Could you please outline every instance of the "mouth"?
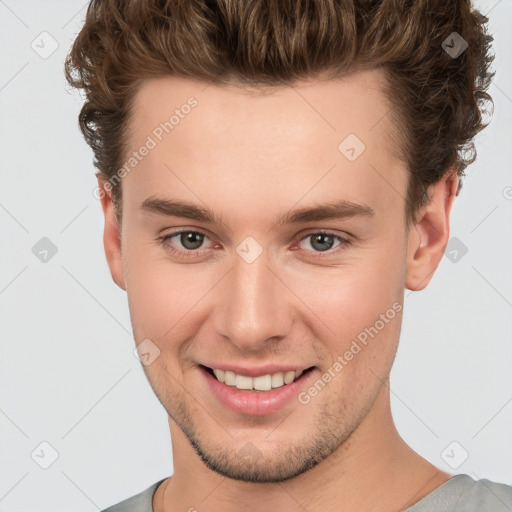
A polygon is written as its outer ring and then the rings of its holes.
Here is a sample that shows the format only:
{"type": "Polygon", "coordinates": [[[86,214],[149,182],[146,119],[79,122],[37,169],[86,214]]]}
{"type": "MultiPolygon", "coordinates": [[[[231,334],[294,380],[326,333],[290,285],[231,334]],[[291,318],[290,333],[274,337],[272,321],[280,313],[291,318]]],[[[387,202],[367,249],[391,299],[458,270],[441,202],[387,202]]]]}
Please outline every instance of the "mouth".
{"type": "Polygon", "coordinates": [[[201,367],[215,379],[219,382],[235,389],[252,392],[267,392],[271,390],[288,386],[294,383],[299,379],[313,370],[314,366],[298,370],[293,370],[270,373],[253,377],[237,373],[230,370],[223,370],[215,368],[211,368],[203,365],[198,365],[201,367]]]}
{"type": "Polygon", "coordinates": [[[257,368],[248,366],[216,368],[213,362],[211,367],[200,364],[198,366],[205,385],[205,392],[226,409],[242,415],[257,416],[270,416],[290,407],[296,406],[301,403],[297,399],[301,391],[310,384],[318,370],[317,366],[305,367],[298,366],[269,365],[257,368]]]}

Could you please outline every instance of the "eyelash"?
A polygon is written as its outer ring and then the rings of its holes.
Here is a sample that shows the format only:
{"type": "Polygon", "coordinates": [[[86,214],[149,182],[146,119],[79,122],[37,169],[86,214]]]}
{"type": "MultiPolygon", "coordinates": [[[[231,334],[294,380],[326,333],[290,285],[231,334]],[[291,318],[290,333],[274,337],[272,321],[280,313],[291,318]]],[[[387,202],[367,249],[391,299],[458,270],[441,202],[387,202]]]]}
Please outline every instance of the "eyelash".
{"type": "MultiPolygon", "coordinates": [[[[340,242],[340,243],[336,250],[330,249],[326,251],[312,251],[315,255],[312,257],[324,257],[332,255],[342,251],[351,244],[350,240],[342,237],[330,231],[320,229],[303,235],[299,238],[295,239],[293,243],[298,243],[314,235],[318,235],[319,234],[331,236],[340,242]]],[[[158,239],[166,248],[170,253],[185,257],[196,257],[200,255],[201,249],[191,250],[179,250],[167,243],[170,239],[185,233],[192,233],[201,235],[206,238],[210,238],[206,234],[200,231],[188,229],[190,230],[183,230],[174,232],[158,237],[158,239]]]]}

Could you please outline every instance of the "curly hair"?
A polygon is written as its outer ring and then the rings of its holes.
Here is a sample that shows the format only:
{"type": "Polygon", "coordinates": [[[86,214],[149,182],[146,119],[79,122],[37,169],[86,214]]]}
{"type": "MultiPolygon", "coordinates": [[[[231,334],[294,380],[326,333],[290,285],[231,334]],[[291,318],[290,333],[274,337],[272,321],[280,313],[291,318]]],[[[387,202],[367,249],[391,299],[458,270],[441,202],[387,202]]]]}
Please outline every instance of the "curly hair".
{"type": "MultiPolygon", "coordinates": [[[[400,152],[410,174],[406,200],[407,219],[414,219],[419,207],[428,200],[427,188],[450,170],[458,173],[460,190],[465,168],[477,158],[473,138],[486,125],[482,115],[492,112],[492,99],[487,91],[494,74],[490,71],[492,38],[487,31],[487,19],[466,0],[90,0],[84,24],[65,60],[65,76],[70,85],[85,91],[85,101],[79,115],[80,129],[93,151],[97,174],[109,180],[121,166],[127,151],[128,126],[135,96],[144,80],[168,76],[191,78],[214,84],[234,84],[253,87],[284,86],[325,73],[334,78],[361,68],[383,68],[387,78],[386,96],[392,108],[393,124],[401,135],[400,152]],[[465,50],[458,55],[447,50],[456,46],[454,40],[465,50]]],[[[113,203],[121,205],[121,182],[112,187],[113,203]]]]}

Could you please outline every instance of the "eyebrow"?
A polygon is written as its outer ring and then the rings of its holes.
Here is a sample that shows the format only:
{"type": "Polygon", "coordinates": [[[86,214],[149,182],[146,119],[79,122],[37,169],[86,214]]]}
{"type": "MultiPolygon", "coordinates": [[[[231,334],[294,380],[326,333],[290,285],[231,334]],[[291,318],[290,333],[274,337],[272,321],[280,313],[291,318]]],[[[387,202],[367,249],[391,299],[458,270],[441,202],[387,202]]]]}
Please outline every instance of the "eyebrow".
{"type": "MultiPolygon", "coordinates": [[[[344,200],[339,201],[315,205],[298,209],[282,214],[277,220],[274,226],[280,226],[288,224],[294,224],[333,219],[344,219],[359,216],[374,216],[375,212],[371,207],[344,200]]],[[[206,223],[215,224],[222,224],[224,223],[218,215],[211,209],[183,201],[159,198],[153,196],[144,200],[140,205],[141,210],[151,213],[155,213],[160,215],[181,217],[206,223]]]]}

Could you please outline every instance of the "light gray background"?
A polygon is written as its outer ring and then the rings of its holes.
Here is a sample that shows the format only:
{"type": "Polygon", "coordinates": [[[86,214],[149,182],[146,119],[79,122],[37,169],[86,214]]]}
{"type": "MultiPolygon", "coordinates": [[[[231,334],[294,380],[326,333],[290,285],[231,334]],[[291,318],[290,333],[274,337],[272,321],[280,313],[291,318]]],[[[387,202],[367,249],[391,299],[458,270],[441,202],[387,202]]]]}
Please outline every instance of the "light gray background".
{"type": "MultiPolygon", "coordinates": [[[[87,3],[83,1],[26,1],[0,0],[0,36],[3,52],[0,83],[2,182],[0,193],[0,219],[3,233],[0,272],[0,309],[2,332],[0,364],[0,423],[2,447],[0,470],[0,511],[95,511],[132,495],[172,472],[172,455],[166,415],[149,386],[136,358],[125,294],[111,280],[102,247],[102,215],[99,201],[92,195],[95,184],[92,154],[78,130],[77,117],[82,102],[78,94],[68,92],[63,75],[63,60],[82,23],[87,3]],[[33,245],[46,236],[59,248],[57,254],[44,264],[32,252],[33,245]],[[59,44],[55,52],[44,59],[31,48],[32,43],[40,52],[51,51],[52,37],[59,44]],[[38,465],[51,462],[51,449],[40,443],[49,442],[59,456],[47,470],[38,465]]],[[[489,16],[496,54],[496,76],[490,91],[496,104],[493,123],[477,138],[478,159],[471,167],[452,215],[452,232],[469,250],[455,264],[445,256],[428,290],[407,294],[401,343],[392,374],[392,407],[399,432],[415,450],[443,470],[512,484],[512,177],[509,166],[512,159],[512,2],[492,0],[476,3],[489,16]],[[456,469],[449,467],[462,461],[467,451],[469,457],[456,469]]]]}

